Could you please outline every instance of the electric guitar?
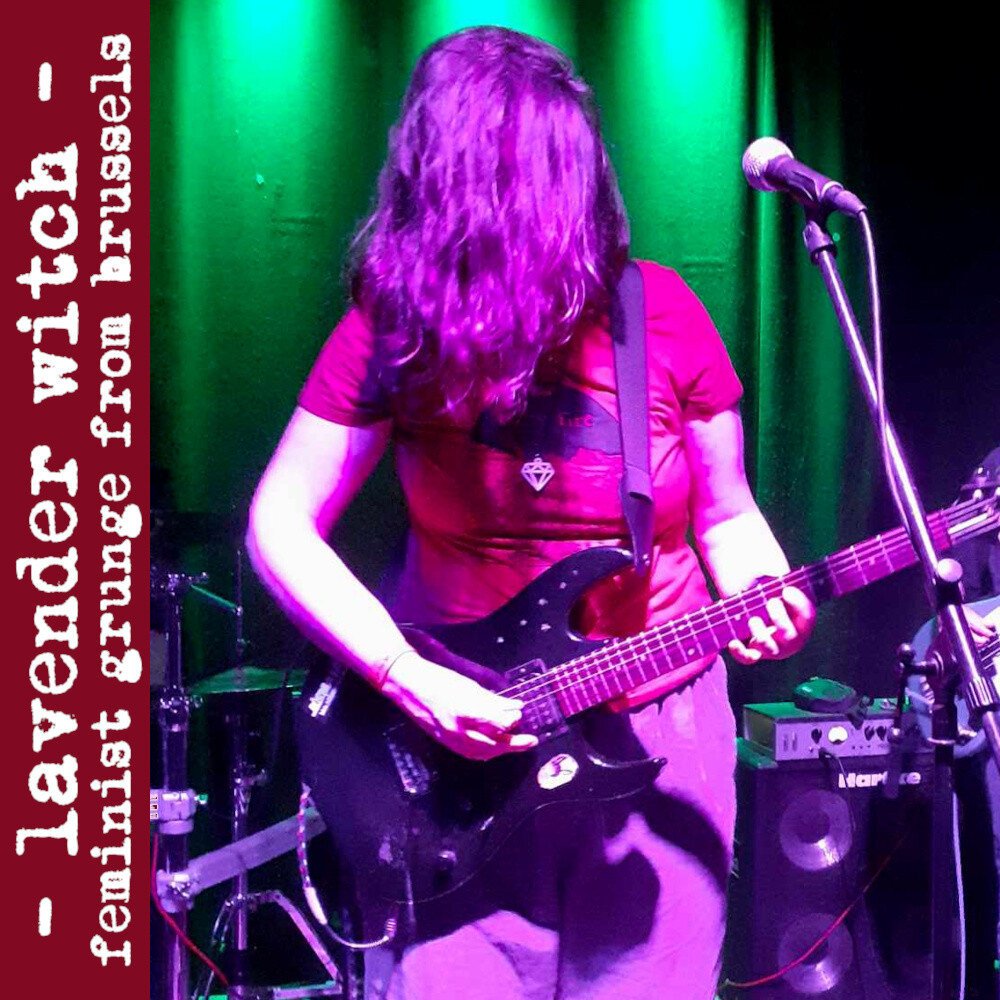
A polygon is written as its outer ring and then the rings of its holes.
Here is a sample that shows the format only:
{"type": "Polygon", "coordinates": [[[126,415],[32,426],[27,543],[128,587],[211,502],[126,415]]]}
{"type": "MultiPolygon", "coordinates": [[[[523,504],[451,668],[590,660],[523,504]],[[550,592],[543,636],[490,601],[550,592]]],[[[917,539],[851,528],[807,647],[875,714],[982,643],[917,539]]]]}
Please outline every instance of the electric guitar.
{"type": "MultiPolygon", "coordinates": [[[[357,878],[362,898],[389,902],[421,901],[443,895],[469,880],[522,821],[543,806],[570,801],[620,799],[651,784],[665,762],[661,759],[609,760],[590,747],[582,734],[581,715],[654,678],[672,674],[682,680],[691,675],[691,664],[750,634],[748,622],[788,585],[798,586],[817,604],[861,588],[917,562],[906,532],[901,527],[628,638],[592,641],[572,631],[570,609],[591,585],[631,564],[631,553],[619,548],[592,548],[573,554],[552,566],[500,609],[476,622],[403,629],[420,653],[525,703],[519,730],[537,734],[541,742],[533,750],[506,754],[487,762],[471,761],[444,748],[351,671],[341,668],[311,676],[298,703],[297,724],[303,779],[309,785],[344,866],[357,878]]],[[[1000,527],[1000,488],[996,495],[959,503],[929,517],[937,550],[1000,527]]]]}

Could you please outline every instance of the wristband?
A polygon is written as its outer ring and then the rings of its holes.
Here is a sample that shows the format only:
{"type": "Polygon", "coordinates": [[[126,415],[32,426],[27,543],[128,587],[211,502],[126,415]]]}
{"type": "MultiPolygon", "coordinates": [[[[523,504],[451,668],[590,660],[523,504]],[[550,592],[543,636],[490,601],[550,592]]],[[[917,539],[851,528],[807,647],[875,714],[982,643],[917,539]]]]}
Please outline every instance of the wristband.
{"type": "Polygon", "coordinates": [[[376,690],[382,691],[392,668],[399,659],[408,654],[412,654],[419,655],[413,647],[408,646],[403,649],[395,653],[388,655],[377,662],[377,669],[374,677],[372,683],[376,690]]]}

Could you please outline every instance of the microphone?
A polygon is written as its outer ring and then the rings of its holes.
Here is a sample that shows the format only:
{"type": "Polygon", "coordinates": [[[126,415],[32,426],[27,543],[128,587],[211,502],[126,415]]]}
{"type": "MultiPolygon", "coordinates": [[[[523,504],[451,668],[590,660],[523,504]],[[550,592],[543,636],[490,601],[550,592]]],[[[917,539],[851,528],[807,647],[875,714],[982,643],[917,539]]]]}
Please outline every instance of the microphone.
{"type": "Polygon", "coordinates": [[[858,198],[839,183],[815,171],[795,159],[787,146],[775,138],[764,137],[756,140],[746,149],[742,159],[743,171],[750,186],[760,191],[784,191],[808,208],[815,207],[842,213],[854,217],[867,209],[858,198]]]}

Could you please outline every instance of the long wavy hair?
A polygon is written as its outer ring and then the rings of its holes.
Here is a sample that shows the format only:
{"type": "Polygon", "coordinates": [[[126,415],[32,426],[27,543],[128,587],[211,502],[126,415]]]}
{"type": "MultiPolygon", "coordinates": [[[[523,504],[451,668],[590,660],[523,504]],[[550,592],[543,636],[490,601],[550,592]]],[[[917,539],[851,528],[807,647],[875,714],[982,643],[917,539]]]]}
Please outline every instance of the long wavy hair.
{"type": "Polygon", "coordinates": [[[412,74],[399,117],[389,133],[388,156],[379,178],[375,208],[355,237],[349,269],[353,298],[375,324],[381,377],[405,412],[421,415],[454,411],[467,402],[506,418],[522,409],[541,358],[552,357],[582,319],[594,318],[607,308],[608,292],[628,255],[629,229],[615,174],[601,137],[598,114],[589,88],[575,73],[566,55],[539,39],[500,27],[477,27],[442,38],[422,53],[412,74]]]}

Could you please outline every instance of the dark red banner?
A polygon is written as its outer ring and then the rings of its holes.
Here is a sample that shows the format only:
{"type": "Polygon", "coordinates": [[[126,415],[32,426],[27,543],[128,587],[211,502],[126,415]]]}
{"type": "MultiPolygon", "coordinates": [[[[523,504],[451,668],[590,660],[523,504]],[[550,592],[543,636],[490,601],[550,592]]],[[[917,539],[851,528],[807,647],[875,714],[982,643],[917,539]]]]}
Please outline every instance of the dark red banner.
{"type": "Polygon", "coordinates": [[[144,5],[119,0],[95,5],[64,1],[14,5],[6,15],[3,67],[6,120],[2,182],[5,338],[0,399],[5,415],[3,564],[8,584],[5,595],[4,839],[5,947],[3,994],[138,998],[149,991],[149,682],[148,677],[149,511],[149,17],[144,5]]]}

